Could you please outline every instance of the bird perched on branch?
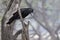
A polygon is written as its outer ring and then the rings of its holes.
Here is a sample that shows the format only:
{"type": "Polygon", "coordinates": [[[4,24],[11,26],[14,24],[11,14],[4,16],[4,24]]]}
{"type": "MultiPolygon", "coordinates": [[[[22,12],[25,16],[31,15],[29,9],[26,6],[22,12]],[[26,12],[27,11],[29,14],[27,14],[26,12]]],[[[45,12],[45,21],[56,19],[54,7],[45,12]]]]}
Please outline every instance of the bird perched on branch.
{"type": "MultiPolygon", "coordinates": [[[[31,8],[22,8],[20,9],[21,13],[23,19],[24,18],[33,12],[33,9],[31,8]]],[[[18,12],[17,10],[14,14],[13,12],[13,15],[9,20],[7,23],[7,24],[11,24],[14,20],[19,19],[20,19],[20,17],[18,12]]]]}

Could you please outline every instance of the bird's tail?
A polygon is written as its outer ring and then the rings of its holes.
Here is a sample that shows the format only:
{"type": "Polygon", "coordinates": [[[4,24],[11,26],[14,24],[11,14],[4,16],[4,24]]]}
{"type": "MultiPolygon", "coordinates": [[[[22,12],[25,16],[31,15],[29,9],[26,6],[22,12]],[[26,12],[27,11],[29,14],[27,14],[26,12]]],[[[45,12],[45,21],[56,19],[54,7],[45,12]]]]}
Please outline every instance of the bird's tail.
{"type": "Polygon", "coordinates": [[[12,16],[7,23],[7,24],[11,24],[15,19],[14,16],[12,16]]]}

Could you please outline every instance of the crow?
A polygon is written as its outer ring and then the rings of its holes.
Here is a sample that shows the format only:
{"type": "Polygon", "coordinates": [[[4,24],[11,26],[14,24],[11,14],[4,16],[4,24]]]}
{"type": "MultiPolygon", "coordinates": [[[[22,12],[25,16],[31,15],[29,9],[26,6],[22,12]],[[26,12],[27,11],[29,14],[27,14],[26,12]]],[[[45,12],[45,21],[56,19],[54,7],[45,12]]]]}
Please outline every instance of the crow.
{"type": "MultiPolygon", "coordinates": [[[[20,9],[21,13],[23,19],[24,18],[30,14],[33,13],[33,9],[31,8],[22,8],[20,9]]],[[[7,23],[7,24],[11,24],[14,20],[20,19],[19,13],[18,10],[14,13],[13,14],[13,15],[9,20],[7,23]]]]}

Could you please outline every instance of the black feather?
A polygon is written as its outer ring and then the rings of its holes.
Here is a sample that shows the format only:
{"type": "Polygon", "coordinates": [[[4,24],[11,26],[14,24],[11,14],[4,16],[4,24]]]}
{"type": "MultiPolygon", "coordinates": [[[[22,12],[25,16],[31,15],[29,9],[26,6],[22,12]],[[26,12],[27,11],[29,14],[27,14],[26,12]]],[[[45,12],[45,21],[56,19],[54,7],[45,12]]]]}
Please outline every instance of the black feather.
{"type": "MultiPolygon", "coordinates": [[[[21,13],[23,19],[24,18],[29,15],[29,14],[33,12],[33,9],[31,8],[22,8],[20,9],[21,13]]],[[[9,20],[7,23],[7,24],[11,24],[14,20],[19,19],[20,19],[18,11],[17,10],[14,14],[13,12],[13,15],[9,20]]]]}

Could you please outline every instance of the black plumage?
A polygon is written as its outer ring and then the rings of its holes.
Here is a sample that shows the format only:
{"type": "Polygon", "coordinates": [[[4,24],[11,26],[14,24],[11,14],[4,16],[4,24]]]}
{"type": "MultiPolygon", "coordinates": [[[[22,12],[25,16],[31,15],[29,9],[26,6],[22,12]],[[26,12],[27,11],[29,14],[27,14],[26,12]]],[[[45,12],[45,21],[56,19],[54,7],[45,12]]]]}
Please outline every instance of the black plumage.
{"type": "MultiPolygon", "coordinates": [[[[33,9],[31,8],[22,8],[20,9],[21,13],[23,19],[24,18],[29,15],[29,14],[33,12],[33,9]]],[[[18,11],[17,10],[14,14],[13,12],[13,15],[9,20],[7,23],[7,24],[11,24],[14,20],[19,19],[20,19],[18,11]]]]}

